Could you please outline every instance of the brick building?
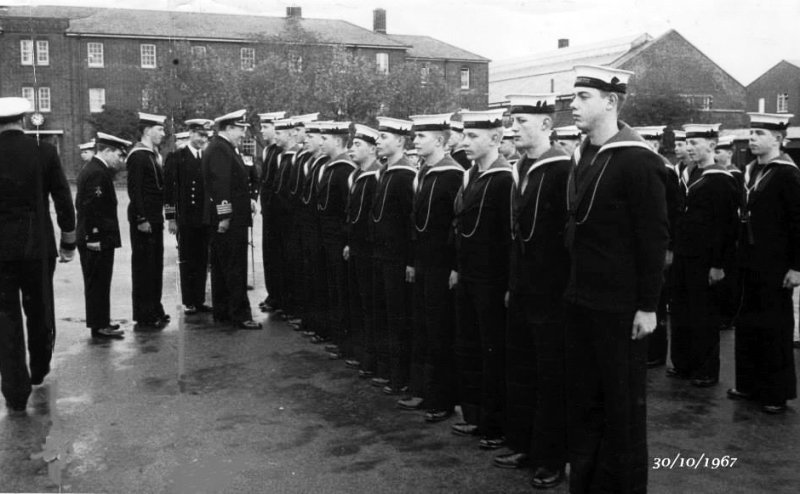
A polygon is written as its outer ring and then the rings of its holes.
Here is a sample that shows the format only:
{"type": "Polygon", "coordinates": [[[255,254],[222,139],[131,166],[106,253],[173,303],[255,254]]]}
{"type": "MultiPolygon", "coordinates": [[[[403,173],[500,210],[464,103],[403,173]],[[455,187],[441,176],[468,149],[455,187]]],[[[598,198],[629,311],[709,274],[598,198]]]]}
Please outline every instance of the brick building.
{"type": "Polygon", "coordinates": [[[50,140],[59,148],[68,173],[74,174],[79,164],[77,145],[89,139],[94,131],[87,118],[102,111],[105,105],[132,110],[140,109],[148,97],[144,89],[148,79],[180,62],[179,55],[185,53],[200,57],[208,51],[231,63],[232,70],[250,70],[276,50],[276,46],[294,42],[290,35],[300,27],[313,47],[340,47],[374,62],[376,69],[390,74],[393,67],[411,61],[419,64],[422,75],[433,65],[440,69],[449,85],[458,91],[460,108],[484,109],[488,102],[488,59],[427,36],[410,36],[386,34],[386,10],[375,9],[372,31],[342,20],[304,18],[300,7],[288,7],[285,17],[50,6],[22,7],[0,7],[0,96],[26,96],[44,118],[44,123],[31,132],[50,140]]]}
{"type": "Polygon", "coordinates": [[[800,117],[800,60],[782,60],[752,82],[747,87],[747,111],[756,112],[779,113],[791,113],[800,117]]]}
{"type": "Polygon", "coordinates": [[[572,69],[577,64],[603,65],[635,72],[629,88],[629,94],[635,94],[638,87],[647,87],[658,84],[666,84],[693,104],[699,112],[697,122],[721,123],[728,128],[740,127],[746,123],[745,110],[745,87],[674,29],[657,38],[645,34],[609,40],[591,45],[570,47],[568,40],[559,40],[559,49],[526,58],[493,62],[490,67],[489,87],[490,93],[490,105],[502,105],[505,95],[517,92],[553,92],[564,95],[558,106],[557,125],[571,123],[568,106],[574,80],[572,69]]]}

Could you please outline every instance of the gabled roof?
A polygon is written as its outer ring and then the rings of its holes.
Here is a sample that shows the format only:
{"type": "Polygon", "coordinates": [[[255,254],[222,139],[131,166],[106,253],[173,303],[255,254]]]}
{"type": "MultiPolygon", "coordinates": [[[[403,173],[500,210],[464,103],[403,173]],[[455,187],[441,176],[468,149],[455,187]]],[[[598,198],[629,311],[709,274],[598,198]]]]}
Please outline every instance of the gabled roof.
{"type": "Polygon", "coordinates": [[[392,34],[387,36],[405,45],[410,46],[407,52],[409,58],[426,59],[443,59],[476,62],[489,62],[489,59],[449,44],[428,36],[410,35],[400,35],[392,34]]]}
{"type": "Polygon", "coordinates": [[[796,59],[790,60],[788,59],[784,59],[784,61],[799,68],[800,68],[800,59],[796,59]]]}
{"type": "Polygon", "coordinates": [[[579,64],[608,65],[633,49],[653,39],[650,35],[645,33],[640,35],[617,38],[588,45],[581,45],[544,52],[524,57],[493,62],[490,66],[490,82],[500,81],[529,76],[534,73],[538,75],[572,70],[574,66],[579,64]]]}
{"type": "Polygon", "coordinates": [[[234,41],[245,41],[279,39],[283,41],[301,33],[318,43],[374,47],[403,50],[407,48],[404,44],[385,36],[342,20],[305,18],[291,19],[273,16],[216,14],[212,13],[137,10],[133,9],[81,9],[45,6],[35,7],[10,7],[6,15],[24,17],[65,17],[71,20],[66,35],[89,35],[142,38],[210,39],[234,41]]]}

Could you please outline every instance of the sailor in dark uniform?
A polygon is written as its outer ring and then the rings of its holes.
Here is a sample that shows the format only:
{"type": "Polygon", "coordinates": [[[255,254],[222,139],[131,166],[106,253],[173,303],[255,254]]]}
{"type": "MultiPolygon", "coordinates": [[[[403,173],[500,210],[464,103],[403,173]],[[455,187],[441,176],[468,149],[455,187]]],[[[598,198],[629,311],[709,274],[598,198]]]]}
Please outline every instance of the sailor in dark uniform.
{"type": "Polygon", "coordinates": [[[668,217],[670,229],[670,240],[665,260],[664,282],[660,296],[657,314],[657,328],[648,338],[648,353],[647,364],[648,368],[660,367],[666,363],[668,345],[667,336],[668,314],[671,297],[671,267],[673,260],[673,246],[678,219],[682,213],[682,206],[684,202],[680,181],[674,167],[667,158],[660,154],[661,145],[665,126],[634,127],[634,129],[663,161],[664,165],[664,175],[668,217]]]}
{"type": "Polygon", "coordinates": [[[568,126],[558,127],[553,129],[557,143],[562,149],[566,153],[571,156],[575,149],[580,143],[583,135],[576,125],[570,125],[568,126]]]}
{"type": "Polygon", "coordinates": [[[425,420],[432,423],[445,420],[452,415],[456,401],[456,377],[453,347],[455,332],[454,310],[455,296],[451,279],[456,278],[457,268],[455,245],[452,233],[454,214],[453,204],[463,178],[464,170],[446,151],[449,134],[449,114],[412,116],[415,147],[424,162],[413,181],[414,199],[413,205],[415,278],[413,289],[413,321],[414,351],[412,355],[412,365],[420,367],[423,375],[422,403],[408,403],[417,407],[423,406],[426,411],[425,420]]]}
{"type": "Polygon", "coordinates": [[[349,347],[342,350],[352,357],[345,361],[347,366],[373,374],[375,369],[375,347],[373,293],[373,266],[372,257],[373,245],[371,231],[370,211],[377,182],[376,178],[381,166],[377,160],[376,145],[379,134],[377,130],[357,123],[348,156],[360,167],[348,177],[349,192],[346,217],[347,243],[343,253],[348,269],[348,280],[350,315],[350,334],[348,339],[349,347]]]}
{"type": "Polygon", "coordinates": [[[133,319],[141,327],[148,326],[162,329],[169,321],[161,302],[163,274],[163,227],[164,181],[161,158],[158,149],[165,135],[164,124],[166,117],[139,112],[139,128],[141,138],[130,151],[126,160],[128,193],[130,200],[128,211],[128,220],[130,225],[132,276],[133,319]]]}
{"type": "Polygon", "coordinates": [[[307,137],[305,150],[311,155],[303,164],[304,169],[303,180],[299,194],[301,204],[297,212],[297,225],[303,239],[301,256],[302,270],[300,285],[306,297],[306,309],[301,326],[295,329],[302,330],[304,336],[313,337],[319,329],[325,326],[327,290],[322,251],[322,240],[317,209],[316,192],[321,169],[330,158],[321,151],[322,138],[320,122],[310,122],[304,125],[307,137]]]}
{"type": "Polygon", "coordinates": [[[208,228],[203,224],[204,192],[201,164],[203,152],[208,142],[208,134],[213,122],[205,119],[192,119],[185,122],[189,129],[189,141],[186,146],[169,154],[166,159],[164,172],[165,182],[165,213],[169,233],[177,235],[178,244],[182,302],[185,314],[194,314],[198,312],[207,312],[212,309],[205,304],[205,295],[208,261],[208,228]]]}
{"type": "Polygon", "coordinates": [[[464,422],[453,424],[452,432],[459,435],[482,435],[479,445],[482,449],[497,449],[504,445],[503,433],[505,398],[505,342],[506,310],[503,299],[508,286],[508,254],[511,242],[511,209],[510,200],[515,178],[513,169],[498,151],[502,135],[503,109],[484,112],[462,112],[465,138],[464,147],[468,157],[474,164],[465,175],[455,203],[455,224],[458,267],[456,301],[457,307],[455,352],[459,376],[459,396],[464,422]]]}
{"type": "Polygon", "coordinates": [[[751,113],[749,149],[757,158],[746,167],[747,200],[742,213],[742,222],[739,239],[739,255],[743,288],[742,304],[736,329],[735,348],[736,386],[727,392],[731,399],[751,399],[760,402],[763,411],[772,414],[785,413],[787,400],[796,398],[796,375],[792,344],[793,326],[792,290],[800,284],[800,171],[787,155],[780,153],[780,145],[792,114],[751,113]]]}
{"type": "Polygon", "coordinates": [[[411,373],[412,336],[411,331],[411,288],[414,278],[411,216],[413,196],[413,181],[417,171],[406,160],[403,153],[412,125],[410,121],[378,116],[380,137],[377,142],[378,157],[386,162],[386,168],[380,171],[370,214],[372,223],[374,247],[373,253],[375,274],[374,291],[376,339],[385,345],[384,351],[378,350],[389,360],[388,376],[380,374],[379,378],[389,378],[382,390],[388,394],[404,393],[407,386],[413,397],[421,397],[421,372],[411,373]]]}
{"type": "Polygon", "coordinates": [[[473,164],[467,156],[466,152],[463,146],[464,134],[464,128],[463,123],[460,119],[458,120],[450,119],[450,138],[448,142],[449,154],[464,169],[468,169],[473,164]]]}
{"type": "Polygon", "coordinates": [[[120,232],[117,214],[117,198],[113,179],[117,169],[122,164],[124,153],[133,143],[99,131],[96,138],[97,153],[82,169],[77,180],[76,206],[77,218],[77,241],[83,277],[86,312],[86,326],[91,329],[92,336],[99,339],[122,338],[123,334],[118,325],[110,323],[110,290],[114,264],[115,250],[121,246],[120,232]]]}
{"type": "Polygon", "coordinates": [[[499,149],[500,154],[508,161],[510,165],[514,166],[520,158],[520,156],[515,146],[515,137],[513,132],[510,127],[506,127],[504,130],[503,140],[499,149]]]}
{"type": "Polygon", "coordinates": [[[277,174],[277,159],[282,151],[275,141],[275,134],[274,121],[285,118],[286,111],[259,114],[262,137],[264,141],[264,147],[262,155],[260,177],[260,189],[259,193],[261,206],[262,224],[262,256],[265,284],[267,295],[259,304],[260,309],[265,312],[270,312],[279,307],[279,303],[275,297],[276,285],[274,272],[283,266],[273,266],[270,262],[273,256],[272,248],[279,242],[272,233],[274,219],[272,213],[271,205],[274,181],[277,174]]]}
{"type": "Polygon", "coordinates": [[[566,182],[572,167],[570,157],[560,147],[550,142],[556,99],[556,94],[507,96],[516,146],[524,154],[518,165],[518,181],[512,196],[512,238],[508,294],[508,320],[506,336],[506,441],[511,453],[495,457],[494,465],[506,468],[518,468],[527,464],[533,467],[532,485],[538,488],[552,487],[563,480],[566,455],[564,328],[563,295],[569,272],[569,260],[563,237],[567,217],[566,202],[566,182]]]}
{"type": "Polygon", "coordinates": [[[217,134],[212,138],[203,154],[201,165],[204,183],[204,223],[211,228],[210,249],[211,277],[214,320],[222,322],[230,322],[237,329],[256,330],[261,329],[261,324],[253,321],[247,292],[247,230],[252,224],[253,205],[247,169],[240,155],[238,148],[249,124],[245,120],[245,110],[239,110],[216,118],[217,134]]]}
{"type": "Polygon", "coordinates": [[[645,397],[647,344],[645,337],[654,331],[657,323],[656,313],[663,277],[663,269],[669,235],[662,160],[631,128],[617,120],[631,72],[601,66],[576,66],[575,96],[570,106],[575,124],[588,135],[574,155],[575,166],[568,182],[568,222],[565,237],[571,260],[570,276],[565,294],[567,319],[566,332],[567,405],[570,475],[570,492],[575,493],[603,492],[642,493],[647,489],[646,405],[645,397]]]}
{"type": "MultiPolygon", "coordinates": [[[[316,193],[317,206],[322,242],[326,281],[326,318],[325,325],[317,330],[317,334],[312,338],[312,342],[324,343],[329,341],[335,345],[341,345],[346,336],[348,297],[346,264],[342,255],[346,242],[346,209],[348,194],[348,178],[357,167],[350,159],[346,151],[350,122],[326,122],[321,125],[322,142],[321,151],[332,158],[320,170],[316,193]]],[[[339,348],[328,347],[333,356],[338,356],[339,348]]]]}
{"type": "Polygon", "coordinates": [[[23,131],[23,115],[31,110],[29,101],[23,98],[0,98],[0,379],[2,392],[11,415],[24,415],[32,385],[40,385],[50,370],[50,363],[55,341],[55,326],[52,280],[57,254],[64,263],[73,260],[75,247],[75,214],[70,190],[55,147],[25,135],[23,131]],[[61,242],[57,251],[50,212],[50,195],[54,202],[57,222],[61,231],[61,242]],[[28,361],[26,366],[26,338],[23,326],[22,310],[26,317],[28,361]]]}
{"type": "Polygon", "coordinates": [[[731,173],[714,163],[714,146],[718,137],[719,124],[689,124],[684,126],[689,157],[702,171],[701,177],[690,185],[674,240],[673,290],[672,359],[674,367],[668,370],[668,375],[691,380],[691,384],[698,387],[707,387],[716,384],[719,378],[719,336],[720,314],[716,289],[726,276],[725,268],[733,250],[738,220],[738,185],[731,173]]]}

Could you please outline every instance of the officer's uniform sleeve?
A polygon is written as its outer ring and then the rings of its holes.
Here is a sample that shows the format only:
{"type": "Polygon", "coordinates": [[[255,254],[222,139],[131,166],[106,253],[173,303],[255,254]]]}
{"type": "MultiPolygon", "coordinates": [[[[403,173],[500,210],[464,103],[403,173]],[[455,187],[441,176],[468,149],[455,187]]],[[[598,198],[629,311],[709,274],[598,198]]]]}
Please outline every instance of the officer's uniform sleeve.
{"type": "Polygon", "coordinates": [[[231,199],[231,162],[233,157],[226,154],[224,149],[220,146],[216,146],[207,150],[203,157],[204,168],[208,169],[208,180],[205,185],[208,189],[209,196],[211,199],[212,205],[216,210],[218,220],[221,221],[232,218],[233,212],[233,205],[231,199]]]}
{"type": "Polygon", "coordinates": [[[665,186],[662,178],[664,165],[660,157],[653,153],[635,150],[620,157],[624,162],[625,191],[629,200],[637,276],[637,310],[648,312],[656,312],[661,289],[666,250],[669,239],[665,186]]]}
{"type": "Polygon", "coordinates": [[[104,232],[104,226],[101,213],[103,211],[105,199],[104,196],[110,192],[105,186],[102,173],[98,172],[92,172],[85,176],[78,194],[79,207],[83,213],[85,220],[85,243],[91,243],[98,242],[102,240],[104,232]]]}
{"type": "Polygon", "coordinates": [[[70,188],[57,153],[53,150],[52,155],[48,161],[49,165],[47,170],[51,196],[55,206],[57,222],[61,231],[61,247],[67,250],[73,250],[76,246],[76,220],[74,204],[70,188]]]}
{"type": "Polygon", "coordinates": [[[140,224],[148,221],[147,218],[144,205],[144,170],[147,163],[144,161],[147,159],[144,151],[138,151],[129,155],[127,161],[127,183],[128,193],[136,224],[140,224]]]}
{"type": "Polygon", "coordinates": [[[176,220],[176,206],[178,198],[179,172],[180,151],[175,151],[166,156],[164,170],[164,202],[165,216],[166,220],[176,220]]]}

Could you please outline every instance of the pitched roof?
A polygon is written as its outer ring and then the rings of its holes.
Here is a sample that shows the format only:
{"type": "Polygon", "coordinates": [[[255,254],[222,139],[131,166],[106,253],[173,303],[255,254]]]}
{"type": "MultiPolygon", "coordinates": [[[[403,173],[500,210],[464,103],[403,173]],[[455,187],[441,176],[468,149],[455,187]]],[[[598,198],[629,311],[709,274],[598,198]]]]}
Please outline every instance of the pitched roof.
{"type": "Polygon", "coordinates": [[[407,52],[409,58],[430,59],[446,59],[464,61],[489,62],[489,59],[449,44],[428,36],[412,35],[400,35],[392,34],[388,36],[405,45],[410,46],[407,52]]]}
{"type": "Polygon", "coordinates": [[[790,60],[788,59],[784,59],[784,61],[799,68],[800,68],[800,59],[794,59],[790,60]]]}
{"type": "Polygon", "coordinates": [[[274,16],[217,14],[210,13],[136,10],[132,9],[94,9],[41,6],[37,7],[10,7],[6,15],[24,17],[65,17],[71,20],[67,35],[92,35],[128,37],[196,39],[212,39],[238,41],[269,40],[285,40],[294,36],[308,37],[319,43],[378,47],[388,49],[406,49],[405,44],[343,20],[306,18],[290,19],[274,16]]]}

